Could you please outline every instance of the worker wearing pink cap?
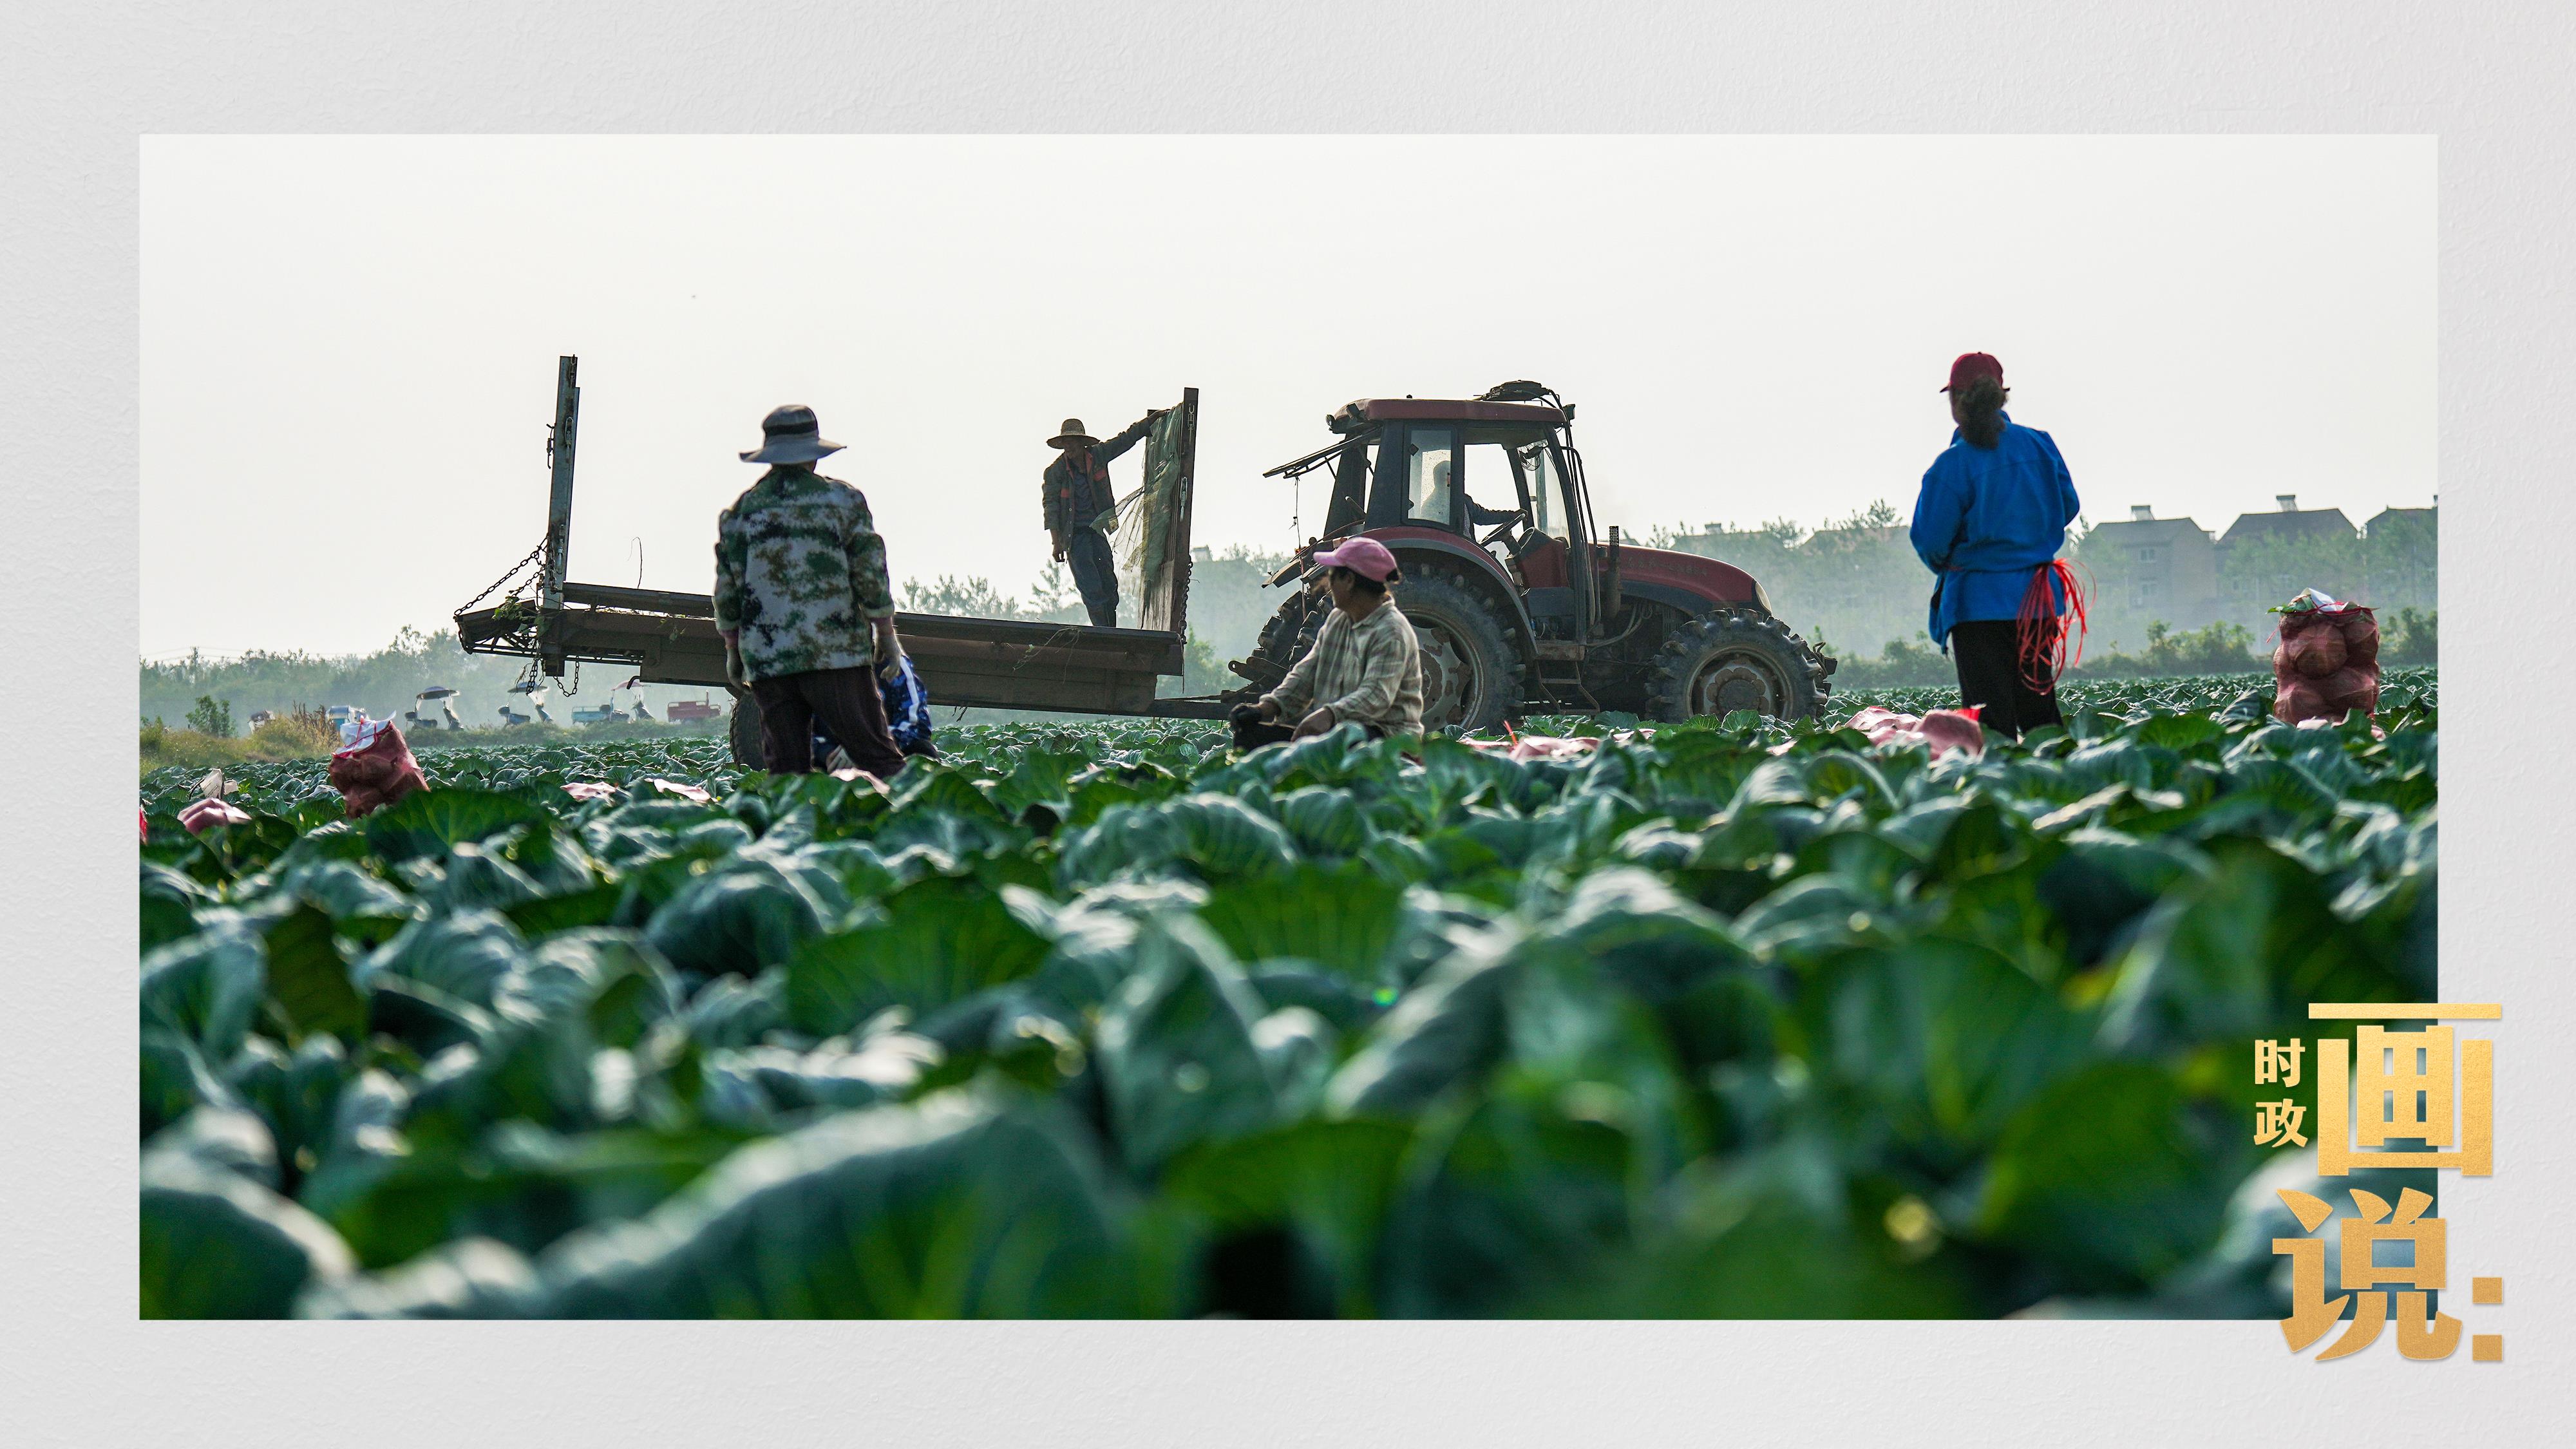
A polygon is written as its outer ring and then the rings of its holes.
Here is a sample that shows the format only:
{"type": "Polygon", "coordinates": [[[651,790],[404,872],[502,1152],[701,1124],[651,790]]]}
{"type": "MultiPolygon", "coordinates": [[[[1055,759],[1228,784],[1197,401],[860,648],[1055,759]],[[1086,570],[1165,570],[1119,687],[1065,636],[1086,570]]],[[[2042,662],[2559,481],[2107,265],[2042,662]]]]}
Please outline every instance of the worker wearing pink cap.
{"type": "Polygon", "coordinates": [[[1420,733],[1424,694],[1419,646],[1413,627],[1388,593],[1402,578],[1394,555],[1380,542],[1363,536],[1313,555],[1313,566],[1324,571],[1335,606],[1318,631],[1315,644],[1259,702],[1236,707],[1231,717],[1237,749],[1320,735],[1345,722],[1356,723],[1373,738],[1420,733]]]}

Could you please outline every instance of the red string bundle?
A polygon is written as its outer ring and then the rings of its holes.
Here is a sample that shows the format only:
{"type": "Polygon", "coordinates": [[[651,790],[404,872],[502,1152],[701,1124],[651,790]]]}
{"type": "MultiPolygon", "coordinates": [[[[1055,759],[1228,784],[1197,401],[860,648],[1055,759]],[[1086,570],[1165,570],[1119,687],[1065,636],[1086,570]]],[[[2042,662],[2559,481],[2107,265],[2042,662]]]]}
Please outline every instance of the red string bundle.
{"type": "Polygon", "coordinates": [[[2036,694],[2052,693],[2067,667],[2081,659],[2082,642],[2088,630],[2086,601],[2071,568],[2064,560],[2054,560],[2035,572],[2020,607],[2017,622],[2018,658],[2021,682],[2036,694]],[[2067,622],[2071,618],[2075,626],[2073,654],[2069,657],[2067,622]],[[2065,604],[2059,607],[2052,584],[2064,591],[2065,604]]]}

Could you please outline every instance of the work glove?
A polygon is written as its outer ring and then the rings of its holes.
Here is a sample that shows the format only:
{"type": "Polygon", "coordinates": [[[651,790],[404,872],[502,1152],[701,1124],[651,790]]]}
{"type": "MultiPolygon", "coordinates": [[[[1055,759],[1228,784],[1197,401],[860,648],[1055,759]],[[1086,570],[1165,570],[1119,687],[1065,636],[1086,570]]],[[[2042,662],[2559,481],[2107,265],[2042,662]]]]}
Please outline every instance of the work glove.
{"type": "Polygon", "coordinates": [[[1232,724],[1246,726],[1262,722],[1263,716],[1260,706],[1252,704],[1241,704],[1232,708],[1228,715],[1232,724]]]}

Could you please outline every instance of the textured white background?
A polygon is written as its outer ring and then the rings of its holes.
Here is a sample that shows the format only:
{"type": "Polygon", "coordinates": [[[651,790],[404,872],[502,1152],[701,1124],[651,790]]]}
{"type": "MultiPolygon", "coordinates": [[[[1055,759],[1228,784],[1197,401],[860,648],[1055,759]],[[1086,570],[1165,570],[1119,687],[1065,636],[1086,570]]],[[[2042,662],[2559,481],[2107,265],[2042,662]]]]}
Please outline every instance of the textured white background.
{"type": "Polygon", "coordinates": [[[0,639],[7,640],[5,952],[0,952],[0,1423],[12,1444],[415,1444],[1287,1443],[2132,1442],[2556,1442],[2571,1372],[2568,967],[2570,752],[2549,738],[2566,541],[2576,536],[2576,207],[2570,200],[2576,12],[2563,3],[1796,4],[1127,4],[882,6],[712,4],[20,4],[0,36],[0,639]],[[2508,1340],[2506,1364],[2292,1361],[2270,1324],[736,1325],[165,1325],[134,1322],[130,745],[135,617],[138,136],[190,132],[851,131],[2399,132],[2439,136],[2442,214],[2442,479],[2446,518],[2445,996],[2501,1000],[2498,1176],[2445,1191],[2454,1275],[2502,1272],[2509,1306],[2463,1312],[2508,1340]]]}

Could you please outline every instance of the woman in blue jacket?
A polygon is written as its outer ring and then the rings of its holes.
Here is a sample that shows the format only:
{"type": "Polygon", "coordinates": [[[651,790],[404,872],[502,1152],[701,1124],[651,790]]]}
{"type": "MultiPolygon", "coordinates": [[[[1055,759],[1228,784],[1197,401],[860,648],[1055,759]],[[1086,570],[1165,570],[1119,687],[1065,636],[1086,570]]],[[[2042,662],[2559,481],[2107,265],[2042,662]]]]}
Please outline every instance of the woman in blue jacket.
{"type": "Polygon", "coordinates": [[[1929,619],[1929,636],[1954,657],[1964,704],[1977,707],[1982,724],[2007,736],[2062,722],[2054,690],[2062,635],[2061,615],[2069,605],[2071,580],[2055,559],[2080,505],[2064,460],[2049,434],[2010,421],[1999,361],[1986,353],[1959,356],[1945,388],[1957,430],[1924,476],[1910,531],[1912,546],[1936,578],[1929,619]]]}

